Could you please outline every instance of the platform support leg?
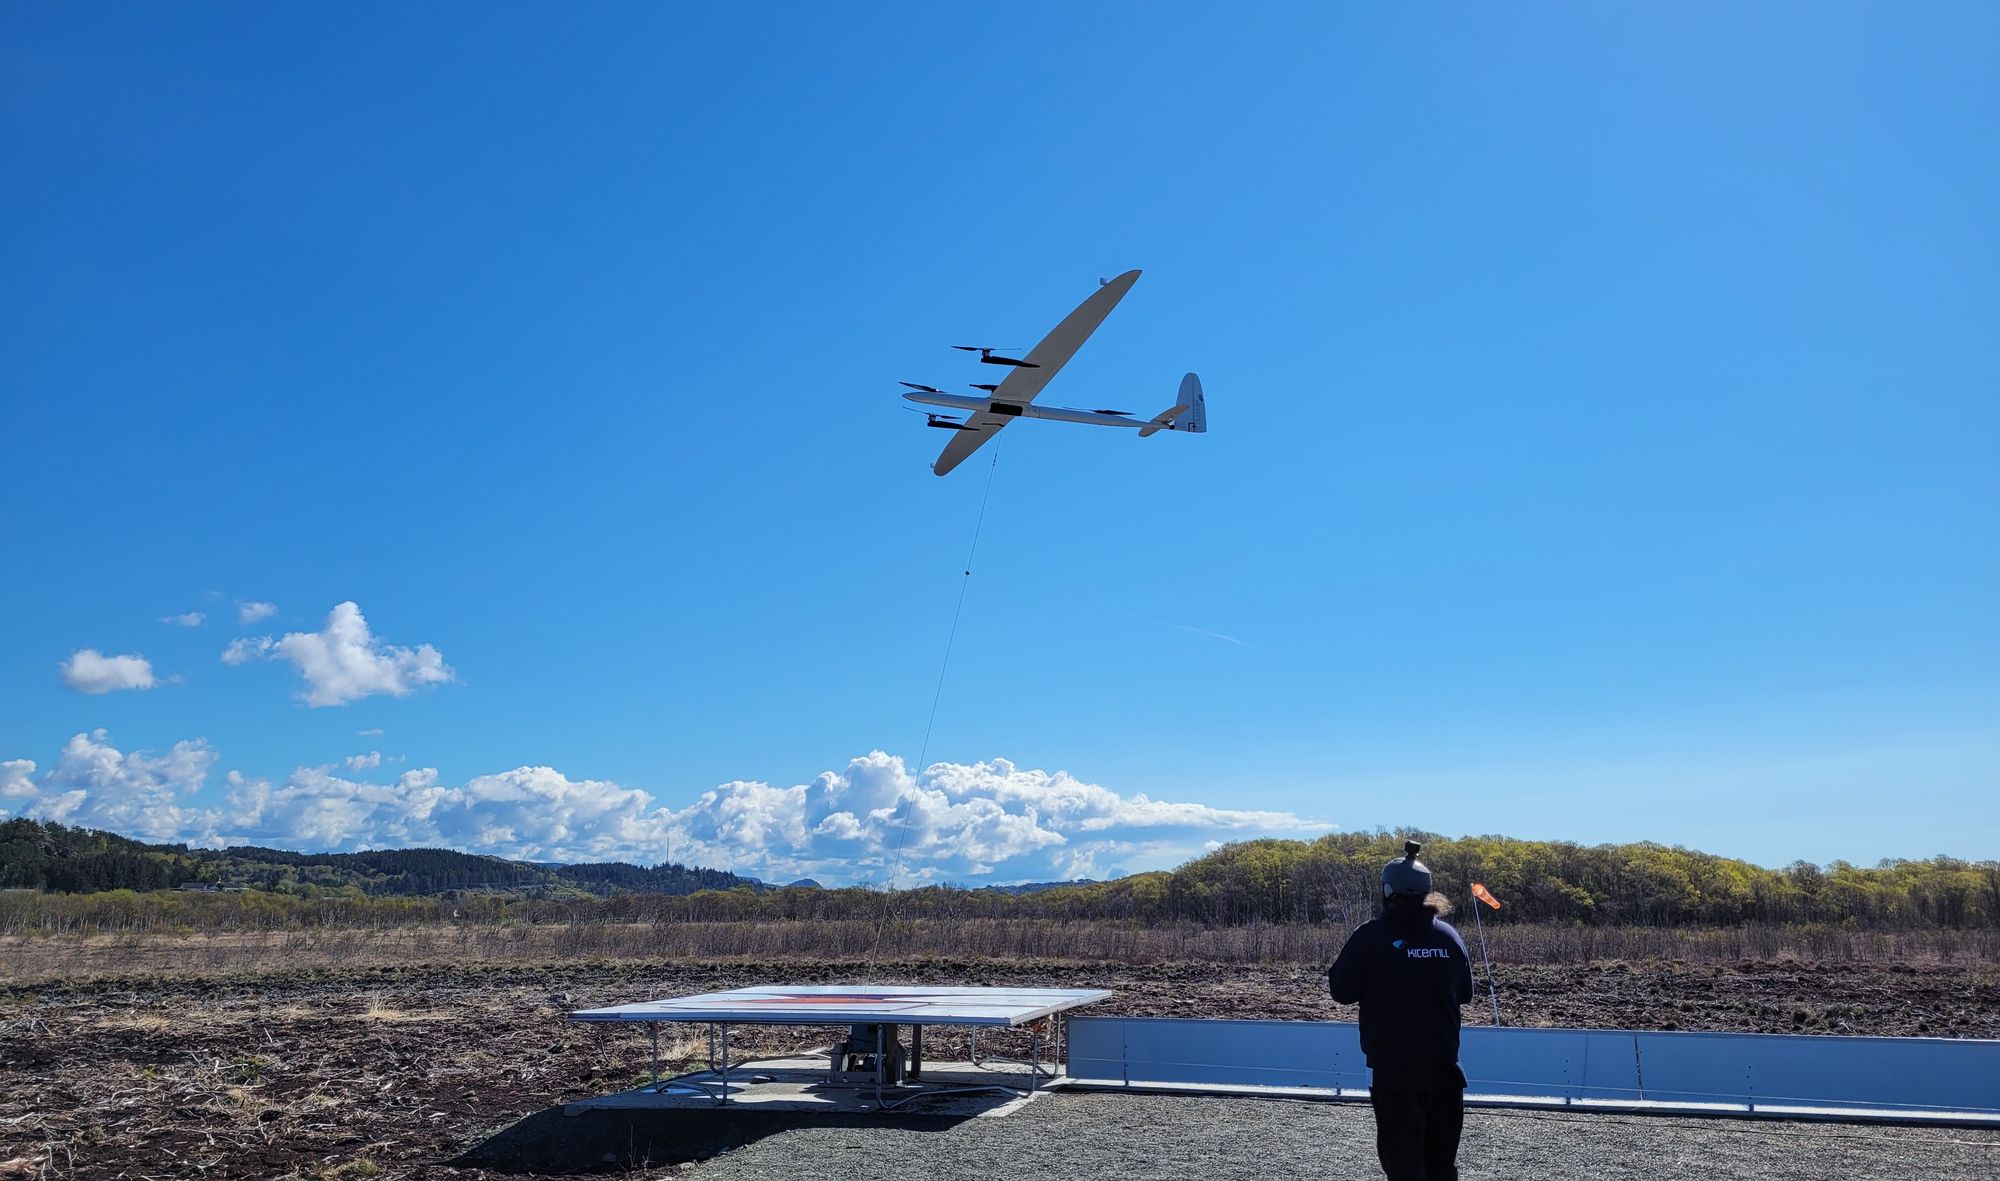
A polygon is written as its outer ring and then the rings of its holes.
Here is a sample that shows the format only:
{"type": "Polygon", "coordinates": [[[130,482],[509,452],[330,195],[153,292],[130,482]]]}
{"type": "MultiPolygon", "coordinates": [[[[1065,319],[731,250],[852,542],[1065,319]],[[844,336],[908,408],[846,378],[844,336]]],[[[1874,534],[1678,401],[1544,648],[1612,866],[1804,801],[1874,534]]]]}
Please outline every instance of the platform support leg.
{"type": "Polygon", "coordinates": [[[725,1023],[721,1025],[721,1071],[720,1102],[723,1106],[729,1103],[729,1025],[725,1023]]]}
{"type": "Polygon", "coordinates": [[[660,1064],[659,1025],[655,1022],[648,1022],[651,1045],[651,1085],[656,1088],[660,1081],[660,1064]]]}
{"type": "Polygon", "coordinates": [[[1032,1029],[1030,1068],[1031,1084],[1030,1089],[1031,1095],[1038,1090],[1042,1041],[1042,1031],[1038,1026],[1032,1029]]]}
{"type": "Polygon", "coordinates": [[[912,1028],[909,1063],[905,1077],[911,1081],[918,1081],[921,1077],[923,1048],[923,1025],[913,1023],[912,1028]]]}

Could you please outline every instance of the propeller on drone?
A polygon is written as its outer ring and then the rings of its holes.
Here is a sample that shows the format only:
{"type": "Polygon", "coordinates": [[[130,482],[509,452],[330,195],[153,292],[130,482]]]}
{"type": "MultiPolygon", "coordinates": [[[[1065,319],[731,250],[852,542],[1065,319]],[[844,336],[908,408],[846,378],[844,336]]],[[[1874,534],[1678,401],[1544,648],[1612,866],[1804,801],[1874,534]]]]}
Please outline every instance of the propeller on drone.
{"type": "Polygon", "coordinates": [[[963,431],[977,431],[981,428],[968,425],[961,420],[955,419],[933,412],[919,410],[915,407],[903,407],[912,412],[925,414],[927,421],[926,425],[933,428],[958,430],[963,431]]]}
{"type": "Polygon", "coordinates": [[[1041,367],[1038,363],[1002,356],[995,356],[995,352],[1011,352],[1016,350],[995,347],[954,345],[949,347],[961,351],[978,352],[982,363],[1013,366],[1020,368],[1037,368],[1041,367]]]}
{"type": "Polygon", "coordinates": [[[920,392],[934,394],[945,394],[946,391],[927,385],[905,382],[897,382],[911,389],[920,392]]]}

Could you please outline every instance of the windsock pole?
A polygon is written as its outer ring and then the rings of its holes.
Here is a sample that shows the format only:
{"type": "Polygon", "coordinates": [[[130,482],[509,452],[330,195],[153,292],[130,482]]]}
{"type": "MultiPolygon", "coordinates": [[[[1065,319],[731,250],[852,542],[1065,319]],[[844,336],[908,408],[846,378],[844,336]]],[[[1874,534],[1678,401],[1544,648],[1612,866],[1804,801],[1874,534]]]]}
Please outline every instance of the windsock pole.
{"type": "Polygon", "coordinates": [[[1478,899],[1475,899],[1472,909],[1475,915],[1476,927],[1489,984],[1489,996],[1492,1006],[1493,1024],[1496,1028],[1502,1024],[1497,1002],[1497,992],[1495,988],[1491,960],[1484,935],[1482,908],[1478,899]]]}

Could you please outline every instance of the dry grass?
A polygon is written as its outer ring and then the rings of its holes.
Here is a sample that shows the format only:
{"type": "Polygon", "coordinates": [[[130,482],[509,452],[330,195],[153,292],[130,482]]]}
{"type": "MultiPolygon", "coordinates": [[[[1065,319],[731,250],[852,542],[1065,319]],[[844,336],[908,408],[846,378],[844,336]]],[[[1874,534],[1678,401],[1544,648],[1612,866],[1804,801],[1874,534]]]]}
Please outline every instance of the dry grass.
{"type": "Polygon", "coordinates": [[[109,1031],[119,1031],[146,1034],[160,1034],[174,1027],[174,1020],[163,1013],[153,1012],[114,1013],[99,1018],[93,1022],[94,1028],[109,1031]]]}
{"type": "Polygon", "coordinates": [[[454,1020],[457,1015],[437,1010],[416,1010],[400,1009],[385,1005],[379,995],[369,997],[368,1005],[361,1015],[361,1020],[377,1022],[432,1022],[454,1020]]]}
{"type": "MultiPolygon", "coordinates": [[[[995,920],[948,922],[925,920],[879,924],[864,922],[581,923],[577,924],[416,926],[383,930],[314,929],[294,931],[185,934],[16,935],[0,937],[0,980],[16,983],[147,974],[212,975],[292,969],[335,970],[368,966],[682,960],[824,959],[865,963],[893,959],[1063,960],[1108,963],[1326,964],[1334,957],[1348,932],[1332,925],[1266,924],[1235,927],[1144,927],[1102,922],[995,920]]],[[[2000,930],[1871,931],[1825,926],[1748,925],[1732,928],[1589,927],[1522,924],[1497,926],[1486,933],[1497,964],[1593,964],[1613,961],[1715,963],[1792,960],[1857,964],[2000,964],[2000,930]]]]}

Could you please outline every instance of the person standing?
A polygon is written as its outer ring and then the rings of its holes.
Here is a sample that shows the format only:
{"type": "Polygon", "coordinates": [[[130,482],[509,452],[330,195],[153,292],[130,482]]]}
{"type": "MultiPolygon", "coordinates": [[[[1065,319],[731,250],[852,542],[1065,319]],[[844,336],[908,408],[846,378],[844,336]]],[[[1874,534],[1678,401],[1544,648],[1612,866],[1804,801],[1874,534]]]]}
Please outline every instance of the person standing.
{"type": "Polygon", "coordinates": [[[1455,1181],[1466,1078],[1459,1065],[1460,1007],[1474,998],[1470,957],[1459,934],[1439,916],[1449,910],[1448,900],[1432,891],[1432,874],[1417,858],[1421,844],[1406,841],[1404,857],[1389,862],[1382,871],[1383,913],[1353,931],[1329,972],[1329,990],[1335,1003],[1359,1005],[1359,1040],[1372,1072],[1370,1094],[1376,1120],[1378,1157],[1389,1181],[1455,1181]]]}

